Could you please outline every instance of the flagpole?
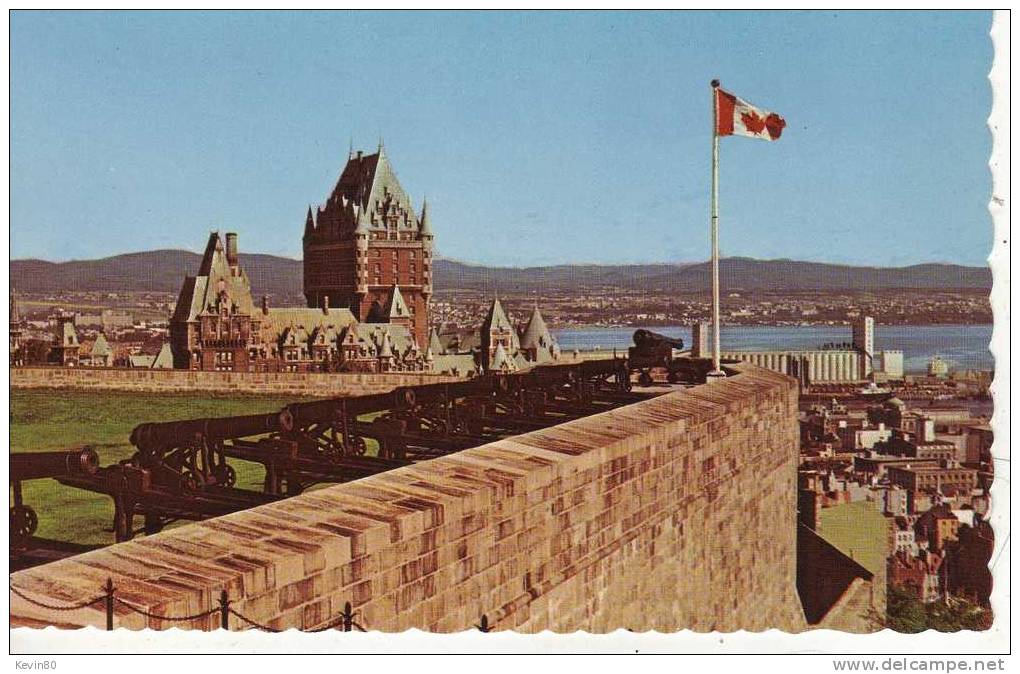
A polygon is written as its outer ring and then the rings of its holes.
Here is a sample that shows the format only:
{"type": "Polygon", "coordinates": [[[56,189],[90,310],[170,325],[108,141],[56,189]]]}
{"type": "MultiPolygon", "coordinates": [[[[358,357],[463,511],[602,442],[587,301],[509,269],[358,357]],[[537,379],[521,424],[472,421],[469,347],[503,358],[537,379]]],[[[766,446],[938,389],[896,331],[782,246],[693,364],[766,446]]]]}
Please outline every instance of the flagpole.
{"type": "Polygon", "coordinates": [[[708,377],[726,377],[721,368],[720,305],[718,226],[718,174],[719,152],[718,117],[718,89],[721,83],[714,78],[711,82],[713,100],[712,143],[711,214],[711,245],[712,297],[713,349],[713,370],[708,373],[708,377]]]}

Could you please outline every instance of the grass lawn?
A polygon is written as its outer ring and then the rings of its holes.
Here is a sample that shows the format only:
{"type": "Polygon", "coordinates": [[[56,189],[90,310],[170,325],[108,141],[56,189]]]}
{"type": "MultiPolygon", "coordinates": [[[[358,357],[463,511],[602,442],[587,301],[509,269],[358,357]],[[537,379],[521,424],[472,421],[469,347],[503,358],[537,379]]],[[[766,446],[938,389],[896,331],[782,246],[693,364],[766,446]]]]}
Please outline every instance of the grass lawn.
{"type": "MultiPolygon", "coordinates": [[[[109,465],[130,457],[135,452],[128,439],[132,429],[142,422],[263,413],[278,410],[288,403],[300,401],[301,397],[196,393],[165,394],[106,391],[92,392],[65,390],[10,390],[10,417],[11,452],[48,451],[90,445],[98,452],[101,465],[109,465]]],[[[64,486],[51,479],[23,482],[24,503],[33,507],[39,518],[37,536],[84,544],[108,544],[114,542],[112,533],[113,503],[108,496],[64,486]]],[[[238,473],[238,487],[261,490],[264,476],[262,465],[230,459],[238,473]]]]}
{"type": "Polygon", "coordinates": [[[834,546],[873,573],[877,573],[885,567],[889,544],[888,521],[879,511],[875,503],[862,501],[820,509],[817,533],[834,546]]]}

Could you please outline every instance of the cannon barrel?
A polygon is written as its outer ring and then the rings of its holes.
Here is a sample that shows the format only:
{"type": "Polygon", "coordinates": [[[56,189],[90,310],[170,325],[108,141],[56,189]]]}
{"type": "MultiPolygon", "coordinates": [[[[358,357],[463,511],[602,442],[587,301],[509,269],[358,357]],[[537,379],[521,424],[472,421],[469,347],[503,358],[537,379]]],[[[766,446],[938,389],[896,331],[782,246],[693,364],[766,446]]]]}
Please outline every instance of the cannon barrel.
{"type": "Polygon", "coordinates": [[[337,398],[299,403],[293,403],[285,407],[281,415],[284,419],[281,430],[288,431],[316,424],[322,424],[334,421],[336,413],[343,408],[348,416],[406,408],[414,403],[414,387],[403,387],[390,392],[345,398],[337,398]]]}
{"type": "Polygon", "coordinates": [[[633,337],[633,341],[638,348],[655,348],[661,345],[667,345],[672,348],[678,349],[682,349],[684,345],[682,339],[669,337],[655,332],[643,329],[639,329],[634,332],[633,337]]]}
{"type": "Polygon", "coordinates": [[[97,472],[99,465],[99,460],[95,451],[90,447],[83,447],[78,449],[47,452],[17,453],[10,455],[10,480],[15,481],[76,475],[92,475],[97,472]]]}
{"type": "Polygon", "coordinates": [[[131,443],[140,450],[150,452],[166,450],[183,446],[191,442],[197,437],[201,437],[208,442],[216,442],[229,439],[274,432],[281,430],[281,412],[263,414],[140,424],[132,432],[130,438],[131,443]]]}
{"type": "Polygon", "coordinates": [[[476,397],[490,395],[495,390],[496,382],[494,376],[484,375],[466,381],[446,383],[430,384],[406,388],[414,393],[414,403],[420,405],[444,400],[451,400],[468,397],[476,397]]]}

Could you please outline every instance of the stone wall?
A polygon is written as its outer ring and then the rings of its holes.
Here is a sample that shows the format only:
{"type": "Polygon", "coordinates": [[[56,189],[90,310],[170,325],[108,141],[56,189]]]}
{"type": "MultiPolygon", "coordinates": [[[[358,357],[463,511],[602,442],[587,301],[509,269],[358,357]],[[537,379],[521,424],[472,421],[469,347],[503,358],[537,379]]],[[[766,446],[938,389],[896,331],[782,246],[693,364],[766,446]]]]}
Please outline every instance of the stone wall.
{"type": "Polygon", "coordinates": [[[408,386],[461,380],[455,377],[429,374],[403,373],[362,374],[350,373],[263,373],[169,370],[43,367],[16,367],[9,370],[11,388],[69,388],[93,390],[121,390],[151,392],[201,391],[262,394],[288,394],[318,396],[360,395],[385,392],[400,386],[408,386]]]}
{"type": "MultiPolygon", "coordinates": [[[[331,623],[349,601],[366,629],[392,631],[414,627],[443,633],[473,628],[485,614],[493,629],[607,632],[619,628],[641,631],[803,629],[806,625],[796,591],[796,475],[798,440],[796,383],[790,378],[741,364],[735,376],[571,422],[249,510],[168,531],[10,575],[11,587],[25,595],[55,605],[91,599],[111,577],[120,598],[153,614],[179,616],[210,610],[225,589],[236,611],[268,627],[314,629],[331,623]]],[[[102,604],[72,612],[56,612],[34,606],[11,592],[11,625],[105,625],[102,604]]],[[[217,627],[218,615],[173,625],[117,607],[115,625],[128,628],[217,627]]],[[[248,626],[232,615],[229,627],[242,630],[248,626]]]]}

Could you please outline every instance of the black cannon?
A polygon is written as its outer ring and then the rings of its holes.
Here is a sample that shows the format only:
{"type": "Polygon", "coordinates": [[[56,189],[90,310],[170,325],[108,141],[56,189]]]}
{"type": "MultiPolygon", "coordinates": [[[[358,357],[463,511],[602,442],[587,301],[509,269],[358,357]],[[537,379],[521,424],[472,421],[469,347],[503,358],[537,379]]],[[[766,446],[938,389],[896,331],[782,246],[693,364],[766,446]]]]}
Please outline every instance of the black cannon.
{"type": "Polygon", "coordinates": [[[647,398],[649,394],[630,392],[630,373],[625,359],[604,360],[542,365],[523,372],[501,375],[488,374],[470,380],[401,387],[388,392],[294,403],[272,413],[140,424],[129,436],[137,451],[127,460],[86,473],[62,474],[57,478],[62,484],[108,495],[114,500],[114,531],[118,542],[135,536],[134,516],[144,516],[144,533],[155,533],[172,521],[206,519],[298,494],[314,484],[348,481],[491,442],[508,435],[537,430],[647,398]],[[261,464],[266,471],[262,490],[242,488],[228,459],[261,464]]]}
{"type": "Polygon", "coordinates": [[[77,449],[47,452],[21,453],[10,454],[10,481],[13,492],[13,505],[10,509],[10,533],[13,547],[20,547],[34,534],[38,526],[38,517],[33,509],[23,503],[22,482],[28,480],[62,477],[76,475],[94,475],[99,467],[99,461],[96,453],[90,446],[77,449]]]}
{"type": "Polygon", "coordinates": [[[647,330],[639,329],[633,334],[634,346],[629,349],[628,360],[631,370],[640,371],[639,382],[642,386],[650,386],[653,381],[651,374],[652,368],[665,368],[668,373],[668,381],[675,384],[680,380],[679,366],[673,355],[674,350],[683,350],[684,342],[678,338],[673,338],[647,330]]]}

